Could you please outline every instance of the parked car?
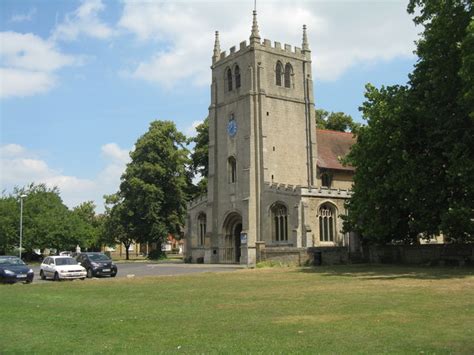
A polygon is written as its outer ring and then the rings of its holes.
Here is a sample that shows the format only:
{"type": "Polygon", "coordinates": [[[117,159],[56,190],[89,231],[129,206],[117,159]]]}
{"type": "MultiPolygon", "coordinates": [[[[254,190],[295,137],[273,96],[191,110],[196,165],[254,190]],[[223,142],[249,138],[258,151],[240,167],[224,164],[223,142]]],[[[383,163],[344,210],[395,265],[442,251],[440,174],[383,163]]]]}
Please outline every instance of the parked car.
{"type": "Polygon", "coordinates": [[[20,282],[31,283],[34,277],[34,273],[32,269],[23,262],[19,257],[13,256],[0,256],[0,282],[7,283],[13,283],[20,282]]]}
{"type": "Polygon", "coordinates": [[[77,260],[87,271],[87,277],[89,278],[97,276],[108,276],[115,277],[118,271],[117,267],[108,256],[103,253],[97,252],[85,252],[81,253],[77,256],[77,260]]]}
{"type": "Polygon", "coordinates": [[[78,263],[74,258],[67,256],[50,256],[46,257],[40,267],[40,276],[43,281],[47,278],[51,278],[56,281],[64,279],[80,279],[84,280],[87,274],[85,268],[78,264],[78,263]]]}

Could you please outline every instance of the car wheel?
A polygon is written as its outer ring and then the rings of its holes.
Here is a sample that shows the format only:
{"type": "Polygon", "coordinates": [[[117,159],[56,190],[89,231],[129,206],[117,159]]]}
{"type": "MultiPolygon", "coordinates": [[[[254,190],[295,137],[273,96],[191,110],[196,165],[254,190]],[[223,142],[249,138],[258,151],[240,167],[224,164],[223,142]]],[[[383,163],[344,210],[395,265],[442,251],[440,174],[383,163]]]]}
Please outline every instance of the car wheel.
{"type": "Polygon", "coordinates": [[[53,280],[56,281],[60,281],[59,275],[57,271],[54,275],[54,276],[53,280]]]}
{"type": "Polygon", "coordinates": [[[79,279],[83,281],[86,279],[83,277],[81,278],[79,279]]]}
{"type": "Polygon", "coordinates": [[[40,274],[41,280],[45,280],[46,278],[45,274],[44,273],[42,269],[40,272],[40,274]]]}
{"type": "Polygon", "coordinates": [[[117,272],[113,272],[115,273],[111,273],[111,275],[109,276],[114,277],[117,275],[117,272]]]}
{"type": "Polygon", "coordinates": [[[32,283],[32,280],[26,280],[25,283],[28,284],[32,283]]]}
{"type": "Polygon", "coordinates": [[[88,268],[87,271],[87,278],[91,278],[93,277],[93,273],[91,268],[88,268]]]}

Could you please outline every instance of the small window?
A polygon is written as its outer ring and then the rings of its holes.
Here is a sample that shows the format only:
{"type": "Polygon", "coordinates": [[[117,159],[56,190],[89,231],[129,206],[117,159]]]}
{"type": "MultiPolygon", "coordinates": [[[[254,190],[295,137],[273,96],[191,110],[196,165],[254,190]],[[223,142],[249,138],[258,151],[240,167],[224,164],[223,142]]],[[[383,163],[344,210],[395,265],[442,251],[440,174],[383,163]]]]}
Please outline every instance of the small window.
{"type": "Polygon", "coordinates": [[[236,66],[234,70],[235,78],[235,86],[236,88],[240,88],[241,84],[241,79],[239,66],[236,66]]]}
{"type": "Polygon", "coordinates": [[[332,183],[332,176],[328,173],[324,173],[320,175],[322,176],[321,177],[322,185],[324,187],[330,188],[332,183]]]}
{"type": "Polygon", "coordinates": [[[231,69],[227,69],[227,79],[228,91],[232,91],[233,87],[232,80],[232,74],[231,69]]]}
{"type": "Polygon", "coordinates": [[[285,67],[284,79],[284,83],[286,88],[290,88],[291,86],[291,80],[292,68],[290,64],[288,62],[285,67]]]}
{"type": "Polygon", "coordinates": [[[236,161],[234,157],[229,157],[228,161],[229,171],[229,182],[231,183],[235,183],[236,181],[236,161]]]}
{"type": "Polygon", "coordinates": [[[282,65],[279,61],[276,66],[276,73],[275,71],[276,79],[276,85],[278,86],[282,86],[282,74],[283,70],[282,65]]]}

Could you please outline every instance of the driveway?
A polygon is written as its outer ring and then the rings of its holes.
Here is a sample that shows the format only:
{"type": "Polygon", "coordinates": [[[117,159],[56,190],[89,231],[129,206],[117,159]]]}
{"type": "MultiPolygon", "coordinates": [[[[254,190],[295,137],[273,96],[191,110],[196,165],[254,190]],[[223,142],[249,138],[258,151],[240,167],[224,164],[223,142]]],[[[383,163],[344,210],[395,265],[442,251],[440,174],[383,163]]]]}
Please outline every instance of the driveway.
{"type": "MultiPolygon", "coordinates": [[[[169,276],[210,272],[228,272],[238,270],[244,268],[239,265],[213,264],[188,264],[172,262],[149,263],[145,262],[117,262],[118,272],[116,278],[125,278],[147,276],[169,276]]],[[[42,281],[39,276],[40,266],[34,266],[31,268],[35,271],[34,283],[39,283],[50,282],[50,280],[42,281]]],[[[103,280],[110,279],[107,277],[102,277],[103,280]]]]}

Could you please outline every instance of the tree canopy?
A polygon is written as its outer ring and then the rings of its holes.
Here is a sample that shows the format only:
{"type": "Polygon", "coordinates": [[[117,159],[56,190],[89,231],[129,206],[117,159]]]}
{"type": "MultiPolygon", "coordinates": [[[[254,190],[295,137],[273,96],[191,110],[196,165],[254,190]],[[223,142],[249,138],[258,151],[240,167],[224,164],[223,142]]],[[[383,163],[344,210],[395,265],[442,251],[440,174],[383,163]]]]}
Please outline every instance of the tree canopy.
{"type": "Polygon", "coordinates": [[[22,247],[27,254],[35,249],[41,249],[50,248],[58,250],[74,250],[77,245],[87,248],[97,247],[98,230],[99,226],[94,211],[95,207],[92,202],[87,202],[77,207],[72,211],[62,202],[58,188],[49,188],[44,184],[31,184],[21,188],[16,187],[11,195],[1,195],[0,200],[0,254],[12,253],[19,245],[20,203],[20,195],[26,195],[23,199],[23,236],[22,247]]]}
{"type": "Polygon", "coordinates": [[[317,128],[322,129],[335,130],[337,131],[357,133],[357,132],[361,125],[353,120],[351,116],[346,114],[342,112],[329,112],[323,109],[316,109],[316,124],[317,128]]]}
{"type": "Polygon", "coordinates": [[[416,51],[419,58],[406,86],[390,86],[377,89],[369,84],[366,88],[366,100],[361,108],[368,125],[359,129],[357,141],[347,159],[350,164],[356,167],[353,195],[348,204],[349,212],[345,229],[359,231],[366,240],[381,242],[397,240],[411,243],[416,242],[419,236],[428,237],[441,233],[450,241],[472,241],[474,236],[474,146],[471,141],[474,136],[473,98],[473,11],[471,2],[458,0],[445,1],[425,0],[411,0],[408,7],[408,12],[420,14],[414,17],[415,24],[425,26],[416,51]]]}

